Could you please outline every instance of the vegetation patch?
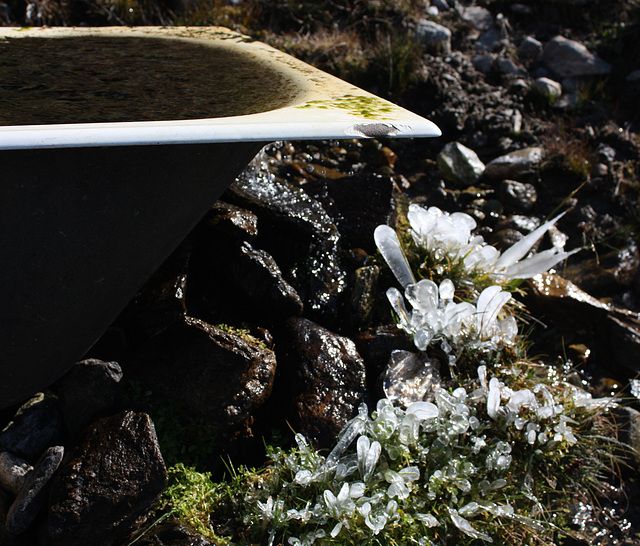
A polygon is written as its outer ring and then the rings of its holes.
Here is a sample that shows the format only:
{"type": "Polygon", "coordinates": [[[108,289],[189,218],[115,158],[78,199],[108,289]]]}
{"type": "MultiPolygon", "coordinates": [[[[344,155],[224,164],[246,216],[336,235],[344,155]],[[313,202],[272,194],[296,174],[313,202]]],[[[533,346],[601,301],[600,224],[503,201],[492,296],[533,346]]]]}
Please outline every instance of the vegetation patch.
{"type": "Polygon", "coordinates": [[[571,506],[581,505],[596,513],[603,483],[615,478],[623,459],[611,412],[617,406],[612,398],[595,399],[567,379],[568,370],[559,370],[528,358],[517,306],[508,306],[516,281],[543,273],[571,254],[557,248],[530,254],[531,248],[558,220],[554,218],[502,253],[471,233],[476,223],[470,216],[411,205],[399,236],[387,225],[375,230],[376,245],[404,292],[393,286],[386,292],[398,326],[412,336],[416,351],[394,351],[383,385],[385,395],[373,408],[361,407],[359,414],[344,427],[330,453],[316,451],[305,437],[297,433],[292,450],[267,446],[268,463],[260,469],[228,468],[228,479],[216,484],[180,464],[171,471],[177,481],[167,491],[161,508],[222,543],[245,544],[408,544],[435,545],[521,542],[549,546],[569,537],[589,541],[588,532],[579,527],[571,506]]]}

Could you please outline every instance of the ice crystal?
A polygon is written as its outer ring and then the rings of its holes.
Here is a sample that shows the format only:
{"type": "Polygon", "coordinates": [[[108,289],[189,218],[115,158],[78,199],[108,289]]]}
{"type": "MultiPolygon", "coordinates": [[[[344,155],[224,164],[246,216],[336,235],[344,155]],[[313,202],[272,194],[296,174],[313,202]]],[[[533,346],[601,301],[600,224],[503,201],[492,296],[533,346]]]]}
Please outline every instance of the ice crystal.
{"type": "MultiPolygon", "coordinates": [[[[468,271],[479,271],[501,280],[529,278],[546,271],[577,251],[565,252],[562,248],[556,247],[526,257],[533,247],[552,226],[561,218],[562,214],[544,223],[501,254],[497,249],[487,244],[481,236],[471,234],[476,226],[475,220],[469,215],[459,212],[450,214],[435,207],[424,208],[413,204],[409,206],[408,218],[410,225],[410,233],[416,245],[431,253],[444,252],[453,259],[460,259],[468,271]]],[[[387,255],[382,253],[386,260],[387,255]]]]}
{"type": "Polygon", "coordinates": [[[498,318],[501,310],[511,297],[510,293],[503,291],[500,286],[490,286],[482,291],[475,305],[469,302],[454,302],[454,285],[449,279],[443,280],[439,287],[432,280],[422,279],[418,283],[406,285],[404,298],[399,290],[393,287],[387,291],[387,297],[396,314],[399,327],[411,335],[418,350],[426,351],[429,346],[441,341],[440,347],[447,353],[464,346],[469,348],[482,346],[486,349],[496,349],[500,346],[513,344],[517,333],[517,326],[514,317],[498,318]],[[405,303],[405,298],[412,308],[409,312],[405,303]]]}

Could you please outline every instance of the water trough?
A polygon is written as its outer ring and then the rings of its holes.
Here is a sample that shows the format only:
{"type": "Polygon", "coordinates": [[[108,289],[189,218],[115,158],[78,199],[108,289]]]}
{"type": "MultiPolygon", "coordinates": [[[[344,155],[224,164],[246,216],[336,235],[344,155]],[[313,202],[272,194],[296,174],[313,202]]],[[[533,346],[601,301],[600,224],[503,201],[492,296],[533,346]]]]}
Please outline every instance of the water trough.
{"type": "Polygon", "coordinates": [[[266,45],[226,29],[213,27],[135,28],[0,28],[0,408],[14,404],[54,382],[89,349],[152,273],[176,247],[263,145],[278,140],[377,137],[433,137],[441,133],[433,123],[316,69],[266,45]]]}

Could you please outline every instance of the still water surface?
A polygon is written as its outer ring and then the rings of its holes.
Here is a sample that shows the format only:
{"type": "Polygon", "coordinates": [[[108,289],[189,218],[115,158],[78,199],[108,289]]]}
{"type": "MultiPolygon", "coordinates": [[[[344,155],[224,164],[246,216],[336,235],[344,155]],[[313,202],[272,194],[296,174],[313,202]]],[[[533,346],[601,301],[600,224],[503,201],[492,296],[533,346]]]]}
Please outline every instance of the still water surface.
{"type": "Polygon", "coordinates": [[[253,58],[225,47],[210,46],[193,42],[143,37],[76,37],[72,38],[13,38],[0,41],[0,125],[18,125],[199,119],[243,115],[275,109],[287,103],[294,90],[294,85],[282,75],[253,58]]]}

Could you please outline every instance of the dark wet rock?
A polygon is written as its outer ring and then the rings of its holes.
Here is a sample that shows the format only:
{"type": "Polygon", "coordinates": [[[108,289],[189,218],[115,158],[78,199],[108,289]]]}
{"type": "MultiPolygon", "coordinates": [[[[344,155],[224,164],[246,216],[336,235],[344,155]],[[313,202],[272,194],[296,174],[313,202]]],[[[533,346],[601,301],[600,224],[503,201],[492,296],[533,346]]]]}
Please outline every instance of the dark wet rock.
{"type": "Polygon", "coordinates": [[[504,218],[498,223],[496,224],[495,229],[497,231],[504,229],[511,229],[516,230],[524,234],[526,234],[537,228],[541,224],[540,220],[534,217],[517,214],[513,214],[504,218]]]}
{"type": "Polygon", "coordinates": [[[8,452],[0,452],[0,487],[13,495],[17,495],[22,488],[29,474],[34,468],[25,461],[8,452]]]}
{"type": "Polygon", "coordinates": [[[353,330],[360,330],[367,326],[372,316],[378,294],[377,287],[380,271],[378,266],[372,265],[358,268],[355,272],[351,293],[347,302],[346,315],[347,321],[353,330]]]}
{"type": "Polygon", "coordinates": [[[317,446],[330,447],[333,443],[337,435],[348,420],[356,414],[358,407],[365,399],[365,366],[352,341],[345,337],[337,335],[304,318],[293,318],[287,321],[288,335],[288,353],[286,357],[288,365],[293,371],[296,377],[293,389],[293,404],[298,423],[298,430],[317,446]]]}
{"type": "Polygon", "coordinates": [[[157,394],[173,399],[191,413],[204,417],[216,428],[223,429],[240,425],[249,419],[267,399],[272,389],[276,366],[275,355],[255,339],[218,328],[197,319],[186,317],[183,322],[172,325],[139,350],[132,364],[132,373],[157,394]]]}
{"type": "Polygon", "coordinates": [[[248,210],[222,201],[219,201],[215,203],[210,211],[200,224],[199,229],[208,227],[212,236],[218,236],[227,237],[236,240],[252,240],[258,235],[258,220],[256,215],[248,210]]]}
{"type": "Polygon", "coordinates": [[[505,206],[510,207],[518,211],[527,212],[532,210],[537,200],[537,193],[534,185],[511,180],[504,180],[500,183],[499,190],[499,195],[502,202],[505,206]]]}
{"type": "Polygon", "coordinates": [[[606,323],[606,340],[611,353],[612,360],[621,368],[635,374],[640,373],[640,318],[638,314],[626,310],[614,309],[611,314],[607,316],[606,323]]]}
{"type": "Polygon", "coordinates": [[[32,525],[27,531],[18,535],[9,532],[6,527],[6,516],[14,498],[4,491],[0,489],[0,544],[3,546],[33,546],[38,543],[37,530],[37,524],[32,525]]]}
{"type": "MultiPolygon", "coordinates": [[[[192,241],[187,238],[159,268],[145,284],[130,304],[129,304],[120,318],[135,345],[151,337],[173,322],[181,320],[186,313],[185,304],[185,295],[187,280],[187,273],[191,257],[192,247],[192,241]]],[[[100,359],[111,360],[110,356],[97,355],[100,359]]]]}
{"type": "Polygon", "coordinates": [[[163,523],[151,529],[134,543],[139,546],[209,546],[213,544],[194,531],[180,524],[172,522],[167,523],[163,523]]]}
{"type": "Polygon", "coordinates": [[[568,327],[577,328],[591,328],[597,323],[602,323],[611,310],[610,306],[593,297],[568,280],[553,274],[545,273],[527,281],[528,288],[526,304],[530,311],[543,320],[552,320],[558,323],[563,323],[568,327]]]}
{"type": "Polygon", "coordinates": [[[157,441],[154,425],[147,414],[127,411],[120,414],[99,420],[90,427],[76,451],[61,467],[51,483],[49,508],[43,531],[46,544],[53,546],[77,546],[100,543],[106,545],[116,544],[130,534],[132,526],[138,518],[146,514],[165,486],[167,477],[166,469],[157,441]]]}
{"type": "Polygon", "coordinates": [[[284,279],[280,270],[272,256],[264,250],[254,248],[250,243],[245,241],[240,246],[226,265],[226,270],[230,277],[227,286],[234,289],[234,297],[237,296],[239,300],[236,304],[240,303],[243,299],[256,307],[257,315],[270,315],[271,321],[274,315],[278,317],[294,315],[302,313],[303,303],[294,288],[284,279]]]}
{"type": "Polygon", "coordinates": [[[115,408],[121,397],[120,382],[123,376],[122,370],[118,362],[107,362],[96,359],[87,359],[75,364],[71,369],[56,385],[56,389],[60,402],[63,421],[69,435],[74,436],[96,419],[105,416],[115,408]]]}
{"type": "Polygon", "coordinates": [[[247,296],[276,310],[282,310],[282,314],[297,314],[302,312],[302,302],[296,292],[284,279],[273,257],[263,250],[253,248],[249,243],[245,241],[240,248],[238,258],[233,271],[237,277],[237,283],[243,286],[247,292],[247,296]]]}
{"type": "Polygon", "coordinates": [[[486,216],[488,220],[487,224],[490,224],[502,217],[504,210],[504,205],[500,200],[496,199],[486,199],[482,207],[482,209],[486,216]]]}
{"type": "Polygon", "coordinates": [[[484,171],[484,176],[489,179],[501,179],[522,180],[523,178],[536,172],[543,158],[543,149],[539,147],[528,147],[506,154],[495,159],[488,163],[484,171]]]}
{"type": "Polygon", "coordinates": [[[6,516],[11,504],[11,499],[8,493],[4,490],[0,488],[0,543],[3,544],[2,539],[2,533],[5,529],[4,528],[6,520],[6,516]]]}
{"type": "Polygon", "coordinates": [[[476,207],[478,200],[482,200],[486,201],[487,198],[494,193],[492,189],[484,188],[474,185],[461,189],[458,195],[458,205],[463,206],[467,205],[476,207]],[[476,205],[473,205],[475,201],[476,205]]]}
{"type": "Polygon", "coordinates": [[[34,521],[45,501],[48,493],[51,480],[61,463],[64,453],[64,446],[54,446],[47,449],[35,465],[33,470],[29,475],[20,491],[8,511],[6,522],[6,528],[9,533],[19,535],[25,532],[34,521]]]}
{"type": "Polygon", "coordinates": [[[504,228],[494,232],[490,240],[491,244],[493,245],[501,251],[504,251],[520,241],[525,236],[520,231],[510,228],[504,228]]]}
{"type": "Polygon", "coordinates": [[[260,224],[259,235],[255,244],[270,253],[274,257],[288,282],[292,285],[301,297],[307,312],[329,320],[336,315],[340,297],[345,287],[344,280],[345,274],[340,265],[338,254],[340,235],[335,224],[318,201],[310,197],[305,191],[286,182],[278,180],[257,163],[248,168],[230,187],[225,194],[227,200],[246,208],[257,214],[260,224]]]}
{"type": "MultiPolygon", "coordinates": [[[[585,369],[592,352],[590,348],[585,343],[575,343],[568,345],[566,353],[569,360],[570,360],[582,369],[585,369]]],[[[578,372],[576,371],[567,374],[568,381],[577,386],[583,388],[588,385],[588,381],[583,380],[578,372]]]]}
{"type": "Polygon", "coordinates": [[[528,309],[544,322],[559,326],[565,331],[581,331],[593,341],[597,358],[594,364],[600,375],[609,375],[617,373],[636,373],[640,371],[640,315],[631,311],[618,308],[594,298],[569,281],[559,276],[547,273],[526,281],[529,288],[525,302],[528,309]]]}
{"type": "Polygon", "coordinates": [[[47,447],[60,443],[62,429],[62,423],[59,400],[54,394],[48,393],[38,393],[20,407],[11,421],[0,433],[0,450],[10,452],[29,461],[36,461],[47,447]]]}
{"type": "Polygon", "coordinates": [[[615,409],[616,423],[619,428],[619,440],[631,448],[632,452],[622,455],[627,455],[627,459],[631,459],[635,464],[636,468],[640,468],[640,411],[630,407],[621,406],[615,409]]]}
{"type": "Polygon", "coordinates": [[[231,185],[226,195],[247,205],[248,208],[258,215],[259,221],[268,225],[261,226],[260,235],[263,228],[268,230],[273,225],[298,229],[303,240],[300,245],[308,245],[308,239],[313,235],[331,235],[335,230],[335,226],[322,207],[318,202],[310,198],[303,190],[285,182],[278,180],[257,163],[249,168],[231,185]]]}
{"type": "MultiPolygon", "coordinates": [[[[254,240],[258,233],[257,225],[258,219],[254,213],[246,209],[219,200],[194,230],[194,244],[187,271],[188,283],[186,290],[186,306],[191,314],[194,314],[194,307],[204,309],[204,314],[217,304],[216,299],[219,287],[235,279],[232,265],[226,265],[237,256],[239,247],[245,242],[254,240]]],[[[225,306],[228,302],[222,301],[218,305],[225,306]]],[[[225,291],[222,296],[227,295],[229,291],[225,291]]]]}
{"type": "Polygon", "coordinates": [[[425,46],[430,53],[445,55],[451,53],[451,44],[452,32],[448,28],[444,26],[429,20],[422,20],[417,22],[415,32],[415,37],[417,41],[425,46]]]}
{"type": "Polygon", "coordinates": [[[393,167],[397,161],[397,154],[391,149],[387,146],[382,146],[376,155],[376,162],[379,167],[393,167]]]}
{"type": "Polygon", "coordinates": [[[336,168],[324,165],[305,161],[293,162],[291,168],[300,176],[308,180],[327,179],[338,179],[345,176],[344,172],[336,168]]]}
{"type": "Polygon", "coordinates": [[[556,36],[544,45],[543,62],[546,67],[561,78],[580,76],[601,75],[611,73],[611,65],[590,52],[583,44],[560,36],[556,36]]]}
{"type": "Polygon", "coordinates": [[[618,380],[607,377],[600,377],[592,382],[590,392],[594,398],[613,397],[620,396],[624,388],[624,387],[618,380]]]}
{"type": "Polygon", "coordinates": [[[551,246],[558,248],[563,248],[567,246],[567,242],[569,238],[566,234],[559,229],[557,225],[553,225],[548,231],[545,237],[549,242],[551,246]]]}
{"type": "Polygon", "coordinates": [[[450,142],[444,146],[443,150],[438,154],[437,159],[438,166],[441,172],[446,179],[452,182],[467,186],[471,185],[481,177],[485,169],[485,166],[474,151],[470,149],[458,142],[450,142]]]}
{"type": "Polygon", "coordinates": [[[345,177],[334,180],[324,180],[305,185],[305,190],[321,203],[323,207],[337,224],[341,237],[342,247],[347,248],[362,248],[373,254],[376,250],[372,234],[378,225],[389,223],[395,214],[395,185],[392,177],[376,174],[345,177]]]}
{"type": "Polygon", "coordinates": [[[632,243],[624,248],[606,253],[601,254],[596,257],[587,257],[569,266],[563,271],[563,275],[586,291],[598,296],[609,295],[622,287],[628,287],[632,285],[640,272],[640,253],[636,245],[632,243]]]}

